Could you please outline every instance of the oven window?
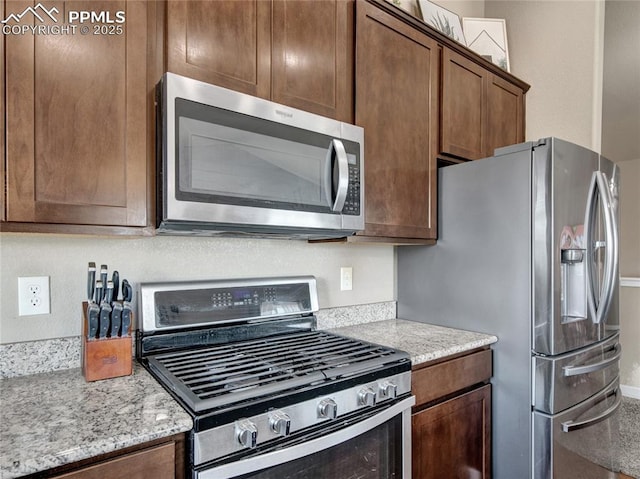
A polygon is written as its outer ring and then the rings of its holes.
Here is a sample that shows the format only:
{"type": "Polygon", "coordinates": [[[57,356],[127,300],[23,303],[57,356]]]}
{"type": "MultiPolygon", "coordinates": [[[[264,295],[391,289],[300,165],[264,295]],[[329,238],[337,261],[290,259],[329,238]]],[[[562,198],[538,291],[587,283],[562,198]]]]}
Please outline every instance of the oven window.
{"type": "Polygon", "coordinates": [[[403,477],[402,436],[402,415],[397,415],[388,421],[362,434],[330,448],[307,455],[264,470],[240,476],[237,479],[324,479],[348,478],[371,479],[399,479],[403,477]]]}

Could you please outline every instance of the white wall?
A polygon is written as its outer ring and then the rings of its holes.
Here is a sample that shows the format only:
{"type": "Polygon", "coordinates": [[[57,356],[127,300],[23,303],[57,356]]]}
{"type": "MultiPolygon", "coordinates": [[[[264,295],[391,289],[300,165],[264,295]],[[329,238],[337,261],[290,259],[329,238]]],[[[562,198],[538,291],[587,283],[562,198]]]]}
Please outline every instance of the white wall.
{"type": "MultiPolygon", "coordinates": [[[[620,236],[620,276],[625,277],[640,278],[640,159],[618,162],[621,171],[620,214],[621,229],[620,236]]],[[[622,287],[620,291],[620,303],[621,341],[623,352],[620,375],[622,384],[635,388],[635,395],[640,396],[640,287],[622,287]]]]}
{"type": "Polygon", "coordinates": [[[600,151],[601,135],[602,87],[602,49],[604,26],[604,4],[603,0],[575,1],[520,1],[486,0],[485,5],[485,17],[506,19],[511,72],[531,85],[526,102],[526,140],[533,140],[548,136],[555,136],[600,151]]]}
{"type": "Polygon", "coordinates": [[[89,261],[108,264],[110,270],[118,269],[121,279],[126,278],[136,286],[140,281],[157,281],[295,275],[315,275],[318,280],[320,308],[372,303],[394,300],[394,254],[392,246],[355,244],[309,244],[303,241],[271,240],[263,239],[160,237],[128,239],[100,237],[1,233],[0,238],[0,343],[6,343],[80,335],[81,302],[86,298],[86,268],[89,261]],[[50,276],[51,314],[38,316],[18,316],[17,288],[19,276],[50,276]],[[340,291],[339,266],[353,266],[353,291],[340,291]]]}

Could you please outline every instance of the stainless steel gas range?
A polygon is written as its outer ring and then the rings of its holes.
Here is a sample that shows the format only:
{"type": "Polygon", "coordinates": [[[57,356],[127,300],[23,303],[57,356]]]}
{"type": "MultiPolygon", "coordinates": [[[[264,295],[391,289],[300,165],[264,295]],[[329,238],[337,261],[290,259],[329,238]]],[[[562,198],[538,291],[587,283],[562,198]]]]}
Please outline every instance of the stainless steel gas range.
{"type": "Polygon", "coordinates": [[[415,401],[411,393],[410,358],[405,352],[316,330],[317,292],[315,278],[297,277],[141,284],[141,323],[137,338],[137,358],[194,418],[194,429],[189,433],[187,465],[189,477],[202,479],[243,478],[357,478],[380,479],[411,477],[411,407],[415,401]]]}

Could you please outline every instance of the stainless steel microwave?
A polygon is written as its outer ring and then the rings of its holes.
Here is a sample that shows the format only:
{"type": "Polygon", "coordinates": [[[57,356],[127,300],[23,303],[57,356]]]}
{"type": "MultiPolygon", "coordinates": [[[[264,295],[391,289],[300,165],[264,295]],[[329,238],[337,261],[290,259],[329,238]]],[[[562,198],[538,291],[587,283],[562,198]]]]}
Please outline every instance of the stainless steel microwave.
{"type": "Polygon", "coordinates": [[[228,234],[278,235],[287,237],[324,238],[344,237],[364,228],[364,133],[362,128],[170,73],[166,73],[158,87],[159,124],[157,228],[160,234],[228,234]]]}

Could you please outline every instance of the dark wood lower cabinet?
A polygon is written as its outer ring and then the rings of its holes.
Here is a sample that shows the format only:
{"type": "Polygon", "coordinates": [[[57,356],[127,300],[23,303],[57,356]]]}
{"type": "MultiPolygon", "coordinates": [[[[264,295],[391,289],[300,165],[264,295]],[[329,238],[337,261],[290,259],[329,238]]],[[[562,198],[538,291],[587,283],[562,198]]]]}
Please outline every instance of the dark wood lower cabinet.
{"type": "Polygon", "coordinates": [[[185,434],[175,435],[141,444],[62,466],[28,476],[26,479],[123,479],[185,479],[185,434]]]}
{"type": "Polygon", "coordinates": [[[175,448],[172,442],[126,455],[72,472],[57,476],[60,479],[102,479],[106,478],[141,479],[174,479],[175,448]]]}
{"type": "Polygon", "coordinates": [[[412,479],[441,479],[445,478],[476,479],[489,479],[491,475],[491,386],[488,382],[492,372],[492,354],[490,349],[482,349],[424,365],[415,366],[412,375],[412,390],[416,398],[416,405],[413,409],[412,422],[412,479]]]}
{"type": "Polygon", "coordinates": [[[478,389],[415,413],[412,418],[412,444],[413,466],[412,477],[416,479],[469,478],[491,478],[490,458],[491,388],[489,384],[478,389]]]}

